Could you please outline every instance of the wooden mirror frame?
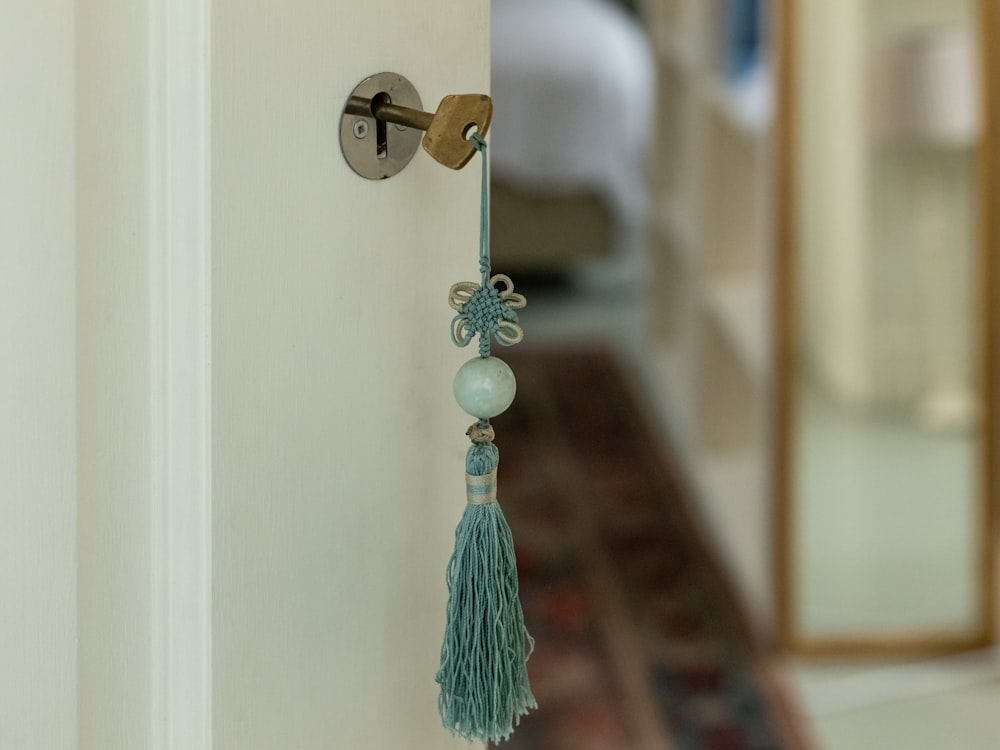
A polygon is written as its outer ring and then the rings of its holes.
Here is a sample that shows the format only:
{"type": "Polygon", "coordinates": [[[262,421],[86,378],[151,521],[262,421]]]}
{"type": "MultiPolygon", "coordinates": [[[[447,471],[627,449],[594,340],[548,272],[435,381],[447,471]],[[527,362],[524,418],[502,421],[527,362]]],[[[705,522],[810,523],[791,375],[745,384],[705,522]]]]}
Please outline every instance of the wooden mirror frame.
{"type": "Polygon", "coordinates": [[[801,632],[798,616],[797,577],[794,537],[797,513],[794,476],[797,407],[793,382],[799,358],[796,343],[798,331],[795,303],[798,285],[797,240],[797,100],[795,88],[797,8],[799,0],[777,0],[774,10],[777,56],[776,75],[776,189],[775,338],[775,444],[773,473],[775,494],[775,634],[778,647],[785,652],[815,656],[920,655],[947,653],[987,646],[996,642],[997,528],[997,404],[998,374],[996,341],[1000,301],[996,294],[997,255],[1000,251],[1000,14],[1000,0],[977,0],[981,81],[981,136],[977,166],[979,177],[977,211],[979,284],[976,317],[979,329],[975,335],[981,354],[977,381],[982,401],[976,462],[978,530],[976,568],[976,621],[967,636],[948,636],[920,631],[837,636],[814,636],[801,632]]]}

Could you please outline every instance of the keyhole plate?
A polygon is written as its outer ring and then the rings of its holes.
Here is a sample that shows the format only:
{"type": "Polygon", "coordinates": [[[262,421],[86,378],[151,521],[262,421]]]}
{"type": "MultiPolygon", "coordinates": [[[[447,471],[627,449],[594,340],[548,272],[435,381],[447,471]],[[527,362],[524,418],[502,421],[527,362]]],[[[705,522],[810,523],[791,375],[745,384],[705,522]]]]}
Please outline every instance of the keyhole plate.
{"type": "Polygon", "coordinates": [[[340,125],[340,143],[345,159],[355,172],[365,178],[376,180],[385,179],[394,175],[406,167],[418,149],[423,136],[422,132],[414,128],[406,128],[390,123],[379,123],[372,114],[371,100],[381,94],[387,96],[391,103],[422,111],[422,102],[413,84],[400,74],[385,72],[370,77],[361,82],[352,92],[342,113],[340,125]],[[384,133],[383,153],[378,146],[384,133]]]}

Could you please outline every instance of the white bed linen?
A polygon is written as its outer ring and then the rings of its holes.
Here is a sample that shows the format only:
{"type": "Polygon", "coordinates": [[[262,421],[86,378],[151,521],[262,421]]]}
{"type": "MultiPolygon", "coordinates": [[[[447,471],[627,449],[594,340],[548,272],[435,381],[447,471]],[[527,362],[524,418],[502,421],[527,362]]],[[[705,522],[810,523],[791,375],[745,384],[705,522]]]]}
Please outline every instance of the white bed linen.
{"type": "Polygon", "coordinates": [[[597,190],[626,221],[635,221],[645,211],[645,162],[648,158],[654,106],[654,62],[649,43],[636,21],[620,8],[604,0],[492,0],[492,95],[495,103],[491,140],[492,163],[495,176],[523,186],[559,194],[587,189],[597,190]]]}

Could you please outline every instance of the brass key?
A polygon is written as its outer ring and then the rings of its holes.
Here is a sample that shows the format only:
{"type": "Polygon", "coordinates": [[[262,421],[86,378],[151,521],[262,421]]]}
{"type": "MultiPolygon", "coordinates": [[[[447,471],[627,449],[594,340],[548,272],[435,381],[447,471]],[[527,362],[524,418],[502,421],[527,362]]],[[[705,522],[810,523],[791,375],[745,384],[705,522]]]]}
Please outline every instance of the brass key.
{"type": "Polygon", "coordinates": [[[377,119],[426,131],[422,142],[425,150],[440,163],[452,169],[462,169],[475,155],[475,147],[467,137],[474,126],[480,135],[485,135],[490,125],[492,114],[492,99],[483,93],[444,96],[434,115],[425,112],[392,104],[384,97],[374,97],[370,108],[377,119]]]}

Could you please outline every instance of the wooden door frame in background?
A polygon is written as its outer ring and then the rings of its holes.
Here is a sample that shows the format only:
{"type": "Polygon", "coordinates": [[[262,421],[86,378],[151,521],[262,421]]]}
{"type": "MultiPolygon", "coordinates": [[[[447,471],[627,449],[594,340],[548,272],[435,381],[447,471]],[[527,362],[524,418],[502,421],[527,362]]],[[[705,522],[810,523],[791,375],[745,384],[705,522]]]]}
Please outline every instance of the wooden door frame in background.
{"type": "Polygon", "coordinates": [[[776,249],[774,323],[775,330],[774,525],[775,636],[779,649],[800,655],[833,656],[941,654],[987,646],[996,642],[997,528],[997,454],[997,334],[996,255],[1000,250],[1000,56],[996,46],[1000,36],[1000,0],[977,0],[981,81],[981,133],[978,154],[978,287],[976,340],[980,349],[978,380],[981,406],[977,460],[977,518],[983,522],[977,527],[976,591],[977,619],[968,636],[945,636],[915,631],[845,636],[811,636],[801,630],[797,615],[798,610],[795,532],[797,523],[794,473],[797,412],[794,377],[798,363],[797,338],[798,259],[796,254],[798,205],[798,148],[796,78],[797,0],[778,0],[775,9],[776,49],[776,249]]]}

